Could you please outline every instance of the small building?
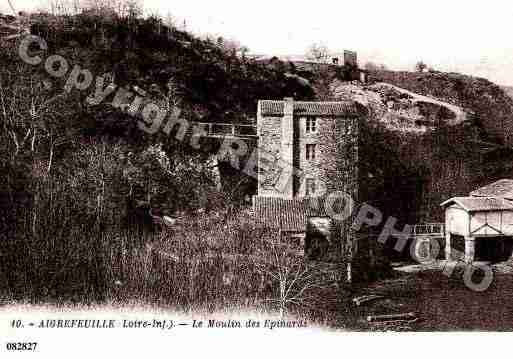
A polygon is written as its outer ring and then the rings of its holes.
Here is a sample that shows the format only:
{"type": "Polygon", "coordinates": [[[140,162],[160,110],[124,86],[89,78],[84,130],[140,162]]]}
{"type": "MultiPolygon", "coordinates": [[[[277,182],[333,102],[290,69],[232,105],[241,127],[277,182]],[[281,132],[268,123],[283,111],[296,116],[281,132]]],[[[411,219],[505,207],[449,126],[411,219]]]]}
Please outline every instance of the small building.
{"type": "Polygon", "coordinates": [[[353,51],[348,50],[344,50],[344,65],[348,67],[351,67],[358,68],[358,66],[357,53],[353,51]]]}
{"type": "Polygon", "coordinates": [[[509,259],[512,253],[513,243],[513,180],[503,179],[471,192],[467,197],[454,197],[444,202],[440,205],[445,208],[445,225],[446,237],[445,250],[447,259],[463,260],[467,262],[480,261],[503,261],[509,259]]]}
{"type": "Polygon", "coordinates": [[[255,197],[254,210],[258,220],[265,226],[280,232],[289,239],[290,243],[301,247],[305,245],[305,238],[308,228],[312,226],[312,220],[316,218],[321,218],[325,220],[331,220],[325,210],[324,206],[315,205],[315,203],[310,201],[306,198],[286,199],[275,197],[255,197]]]}

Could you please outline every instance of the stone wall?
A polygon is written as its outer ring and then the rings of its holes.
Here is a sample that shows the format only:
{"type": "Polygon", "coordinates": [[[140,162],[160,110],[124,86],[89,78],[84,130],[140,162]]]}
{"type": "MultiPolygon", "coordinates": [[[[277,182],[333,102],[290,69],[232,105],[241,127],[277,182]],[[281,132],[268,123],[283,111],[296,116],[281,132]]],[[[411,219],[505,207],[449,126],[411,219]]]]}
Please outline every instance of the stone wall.
{"type": "Polygon", "coordinates": [[[358,198],[358,119],[351,118],[317,117],[317,131],[313,133],[306,133],[306,117],[294,117],[294,131],[288,134],[294,144],[292,161],[288,160],[283,164],[282,152],[283,142],[282,133],[283,129],[281,117],[262,117],[258,119],[259,142],[259,167],[261,168],[258,195],[265,196],[288,197],[276,189],[276,184],[282,167],[287,164],[301,170],[301,177],[296,179],[294,186],[294,197],[304,197],[306,193],[306,178],[316,179],[316,191],[322,194],[337,191],[344,191],[352,196],[357,202],[358,198]],[[316,160],[306,160],[306,144],[316,144],[316,160]]]}
{"type": "MultiPolygon", "coordinates": [[[[322,170],[319,173],[319,178],[326,186],[326,193],[329,194],[334,192],[341,191],[348,195],[352,198],[354,207],[358,205],[359,197],[358,164],[358,139],[359,131],[357,118],[339,118],[334,121],[327,119],[321,122],[317,139],[319,142],[319,162],[322,166],[322,170]]],[[[354,256],[357,248],[355,234],[351,227],[357,208],[353,208],[352,215],[343,221],[335,221],[336,231],[340,233],[342,257],[349,257],[354,256]]],[[[346,203],[338,203],[334,209],[336,213],[341,213],[346,203]]]]}
{"type": "MultiPolygon", "coordinates": [[[[356,118],[349,118],[317,117],[317,132],[313,133],[306,133],[306,118],[299,118],[299,148],[295,150],[299,151],[299,168],[304,171],[304,177],[318,179],[317,186],[322,192],[347,191],[353,192],[353,187],[357,185],[357,170],[358,130],[356,118]],[[316,159],[312,161],[306,159],[306,144],[316,144],[316,159]]],[[[305,182],[303,179],[298,195],[301,196],[306,196],[305,182]]],[[[355,190],[353,196],[358,195],[355,190]]]]}
{"type": "Polygon", "coordinates": [[[281,143],[281,117],[259,117],[257,122],[259,139],[258,148],[259,182],[258,185],[258,196],[279,196],[275,188],[277,172],[272,170],[272,168],[276,167],[276,162],[280,159],[281,143]],[[263,168],[269,168],[271,169],[264,172],[263,168]]]}

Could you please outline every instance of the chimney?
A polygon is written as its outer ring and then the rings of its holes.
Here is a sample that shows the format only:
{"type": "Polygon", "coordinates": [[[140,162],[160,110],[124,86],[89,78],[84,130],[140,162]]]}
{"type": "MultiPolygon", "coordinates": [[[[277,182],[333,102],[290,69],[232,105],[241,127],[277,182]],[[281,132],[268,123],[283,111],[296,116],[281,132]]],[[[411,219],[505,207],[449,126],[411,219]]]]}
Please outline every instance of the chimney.
{"type": "Polygon", "coordinates": [[[294,134],[293,115],[294,99],[288,97],[284,99],[284,106],[283,117],[281,123],[281,159],[283,162],[285,167],[283,170],[282,180],[285,180],[284,184],[281,188],[283,198],[289,199],[293,199],[293,182],[292,178],[293,170],[293,144],[294,134]]]}

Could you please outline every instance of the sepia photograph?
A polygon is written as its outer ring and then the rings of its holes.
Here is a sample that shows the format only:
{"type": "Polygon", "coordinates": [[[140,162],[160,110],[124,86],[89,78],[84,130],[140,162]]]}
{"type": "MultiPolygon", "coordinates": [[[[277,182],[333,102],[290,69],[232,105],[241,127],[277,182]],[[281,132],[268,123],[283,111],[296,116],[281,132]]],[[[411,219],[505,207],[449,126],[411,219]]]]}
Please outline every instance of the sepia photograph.
{"type": "Polygon", "coordinates": [[[431,357],[438,354],[481,357],[507,343],[513,330],[513,44],[513,5],[506,1],[302,1],[99,0],[0,0],[0,358],[22,353],[37,358],[164,356],[288,357],[357,356],[431,357]]]}

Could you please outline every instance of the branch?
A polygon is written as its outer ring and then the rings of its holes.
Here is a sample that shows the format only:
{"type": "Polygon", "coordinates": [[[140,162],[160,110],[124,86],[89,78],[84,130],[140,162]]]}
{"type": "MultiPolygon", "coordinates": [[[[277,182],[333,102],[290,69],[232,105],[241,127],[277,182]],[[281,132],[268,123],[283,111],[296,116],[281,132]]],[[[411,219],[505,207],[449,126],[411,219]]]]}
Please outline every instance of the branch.
{"type": "Polygon", "coordinates": [[[31,143],[31,152],[34,152],[35,148],[35,141],[37,133],[37,128],[34,129],[32,140],[31,143]]]}
{"type": "Polygon", "coordinates": [[[15,144],[16,148],[15,156],[16,155],[19,153],[19,149],[20,147],[18,142],[16,132],[15,134],[14,130],[10,130],[9,133],[11,136],[15,144]]]}

